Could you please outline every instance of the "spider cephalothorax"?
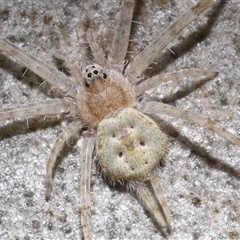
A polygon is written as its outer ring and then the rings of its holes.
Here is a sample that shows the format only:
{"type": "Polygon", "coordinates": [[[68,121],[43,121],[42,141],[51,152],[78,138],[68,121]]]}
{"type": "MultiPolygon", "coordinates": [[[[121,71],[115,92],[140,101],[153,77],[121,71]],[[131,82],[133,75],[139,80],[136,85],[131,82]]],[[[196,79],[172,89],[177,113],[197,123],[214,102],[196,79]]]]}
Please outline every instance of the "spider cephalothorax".
{"type": "Polygon", "coordinates": [[[135,97],[134,92],[132,86],[128,80],[120,73],[115,70],[111,70],[105,69],[100,66],[96,64],[88,65],[83,75],[84,87],[85,91],[81,91],[81,95],[76,97],[79,104],[79,111],[82,118],[88,123],[97,123],[105,118],[113,115],[121,109],[131,106],[133,104],[135,97]]]}

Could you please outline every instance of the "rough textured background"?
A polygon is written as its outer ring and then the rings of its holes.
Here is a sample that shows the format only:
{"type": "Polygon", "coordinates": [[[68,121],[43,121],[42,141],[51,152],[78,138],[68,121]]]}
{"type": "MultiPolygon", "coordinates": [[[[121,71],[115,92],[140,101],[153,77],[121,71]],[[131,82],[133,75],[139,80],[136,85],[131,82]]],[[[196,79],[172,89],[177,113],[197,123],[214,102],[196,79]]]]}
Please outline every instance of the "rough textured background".
{"type": "MultiPolygon", "coordinates": [[[[164,117],[168,122],[169,126],[157,119],[172,134],[169,138],[171,145],[165,164],[159,171],[172,218],[171,234],[164,236],[134,197],[121,188],[113,189],[104,182],[93,164],[92,177],[92,225],[93,239],[240,239],[240,210],[239,206],[240,192],[240,149],[215,134],[184,121],[164,117]]],[[[79,178],[80,164],[78,159],[81,152],[81,140],[68,146],[64,151],[63,160],[56,171],[51,203],[46,203],[44,197],[46,164],[58,134],[61,128],[60,119],[53,117],[41,118],[28,121],[29,128],[25,119],[0,124],[0,220],[0,239],[80,239],[81,232],[79,216],[79,178]]],[[[180,34],[170,46],[175,55],[166,49],[158,60],[157,71],[174,71],[184,68],[213,69],[220,72],[217,78],[199,87],[192,87],[190,79],[181,85],[170,83],[154,90],[148,95],[156,99],[168,101],[180,108],[197,112],[215,119],[236,135],[240,136],[240,84],[239,80],[240,46],[240,0],[227,1],[227,3],[216,1],[209,10],[180,34]]],[[[95,27],[96,33],[101,33],[104,40],[104,45],[108,44],[116,22],[115,18],[119,9],[119,1],[69,1],[49,1],[17,0],[0,0],[0,36],[7,37],[27,51],[50,62],[55,51],[59,46],[59,40],[80,27],[95,27]]],[[[134,19],[141,24],[135,23],[132,38],[136,39],[138,45],[132,45],[132,51],[139,51],[183,12],[197,1],[184,0],[178,1],[151,0],[153,1],[138,1],[134,19]]],[[[43,92],[39,91],[37,86],[42,81],[29,72],[21,79],[24,68],[5,56],[0,54],[0,107],[7,107],[46,99],[46,90],[42,87],[43,92]]]]}

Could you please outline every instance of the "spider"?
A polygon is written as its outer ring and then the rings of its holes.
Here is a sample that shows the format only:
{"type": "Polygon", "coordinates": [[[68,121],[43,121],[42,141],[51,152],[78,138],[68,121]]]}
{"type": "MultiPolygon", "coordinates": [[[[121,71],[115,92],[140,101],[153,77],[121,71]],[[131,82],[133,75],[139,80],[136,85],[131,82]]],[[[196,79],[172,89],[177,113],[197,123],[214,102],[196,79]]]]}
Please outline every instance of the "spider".
{"type": "MultiPolygon", "coordinates": [[[[178,33],[201,13],[210,6],[211,1],[200,2],[189,10],[161,36],[158,38],[130,62],[124,61],[127,50],[132,18],[135,1],[123,1],[116,30],[110,50],[106,53],[96,43],[90,30],[87,36],[95,61],[89,64],[83,63],[80,57],[73,59],[65,59],[66,64],[71,71],[72,77],[69,77],[50,66],[23,51],[6,39],[0,39],[0,50],[11,56],[37,74],[54,87],[61,91],[62,97],[39,103],[34,103],[21,107],[16,107],[0,110],[0,121],[22,117],[57,114],[69,114],[69,125],[58,138],[54,147],[47,166],[46,191],[46,199],[49,200],[52,186],[53,172],[57,158],[66,142],[77,134],[80,129],[87,129],[84,134],[84,144],[83,148],[87,151],[81,155],[81,167],[80,198],[81,222],[84,239],[91,239],[90,208],[90,173],[93,149],[96,143],[96,154],[100,169],[112,182],[125,182],[130,189],[135,192],[137,196],[161,226],[169,226],[170,218],[157,175],[156,167],[166,154],[168,146],[167,139],[152,119],[146,116],[159,112],[184,119],[216,132],[233,143],[240,146],[240,140],[213,121],[211,119],[158,102],[144,100],[139,97],[146,91],[174,78],[174,74],[158,75],[148,79],[141,79],[142,72],[150,65],[160,52],[178,33]]],[[[210,70],[204,73],[212,80],[216,74],[210,70]]],[[[178,74],[187,75],[187,70],[178,74]]]]}

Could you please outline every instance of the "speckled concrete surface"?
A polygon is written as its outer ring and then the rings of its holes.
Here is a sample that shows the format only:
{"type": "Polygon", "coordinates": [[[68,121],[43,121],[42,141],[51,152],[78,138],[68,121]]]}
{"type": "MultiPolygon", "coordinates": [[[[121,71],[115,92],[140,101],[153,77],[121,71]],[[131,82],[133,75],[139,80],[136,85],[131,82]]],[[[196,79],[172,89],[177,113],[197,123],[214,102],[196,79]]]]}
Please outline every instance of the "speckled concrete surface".
{"type": "MultiPolygon", "coordinates": [[[[93,164],[92,177],[92,217],[93,239],[240,239],[240,210],[239,206],[240,192],[240,149],[215,134],[187,122],[161,116],[168,123],[155,119],[171,134],[169,138],[171,146],[164,165],[159,171],[172,219],[171,234],[164,236],[134,197],[121,188],[113,189],[105,183],[93,164]]],[[[61,119],[53,117],[28,119],[28,125],[25,119],[6,123],[0,123],[0,239],[81,239],[81,231],[79,215],[79,191],[81,140],[66,147],[55,176],[51,203],[46,203],[44,197],[46,164],[57,136],[64,124],[60,124],[61,119]]],[[[195,22],[182,32],[169,47],[174,51],[174,56],[168,49],[161,54],[154,69],[155,73],[162,71],[170,72],[185,68],[212,69],[219,72],[218,77],[199,87],[191,87],[192,79],[186,81],[180,86],[172,82],[150,92],[149,96],[155,99],[168,101],[180,108],[197,112],[215,119],[236,135],[240,136],[240,49],[239,45],[240,27],[240,0],[223,2],[215,1],[212,7],[195,22]]],[[[56,1],[8,0],[0,0],[0,28],[1,36],[10,38],[13,42],[42,59],[52,60],[52,56],[59,47],[59,39],[79,27],[87,15],[89,20],[85,22],[85,28],[93,26],[103,34],[104,43],[107,45],[116,22],[115,17],[119,9],[119,0],[107,1],[56,1]]],[[[134,30],[132,36],[137,42],[132,45],[131,51],[137,52],[150,42],[188,7],[197,2],[188,0],[156,1],[139,1],[135,14],[134,30]]],[[[42,88],[42,93],[37,86],[42,81],[29,73],[21,79],[24,68],[0,54],[0,107],[7,107],[46,99],[46,89],[42,88]]],[[[150,70],[148,74],[152,74],[154,70],[150,70]]]]}

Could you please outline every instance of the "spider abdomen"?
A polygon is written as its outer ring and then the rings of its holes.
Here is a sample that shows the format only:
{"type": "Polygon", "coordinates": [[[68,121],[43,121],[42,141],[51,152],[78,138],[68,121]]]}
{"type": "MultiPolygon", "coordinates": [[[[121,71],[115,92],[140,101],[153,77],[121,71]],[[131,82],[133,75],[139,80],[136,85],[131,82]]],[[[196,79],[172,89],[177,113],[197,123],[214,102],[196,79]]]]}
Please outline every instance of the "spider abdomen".
{"type": "Polygon", "coordinates": [[[164,135],[155,122],[151,118],[130,107],[121,111],[114,117],[105,119],[99,123],[97,138],[97,159],[104,173],[109,176],[113,180],[140,180],[144,181],[148,179],[152,171],[164,157],[167,151],[167,141],[164,135]]]}

